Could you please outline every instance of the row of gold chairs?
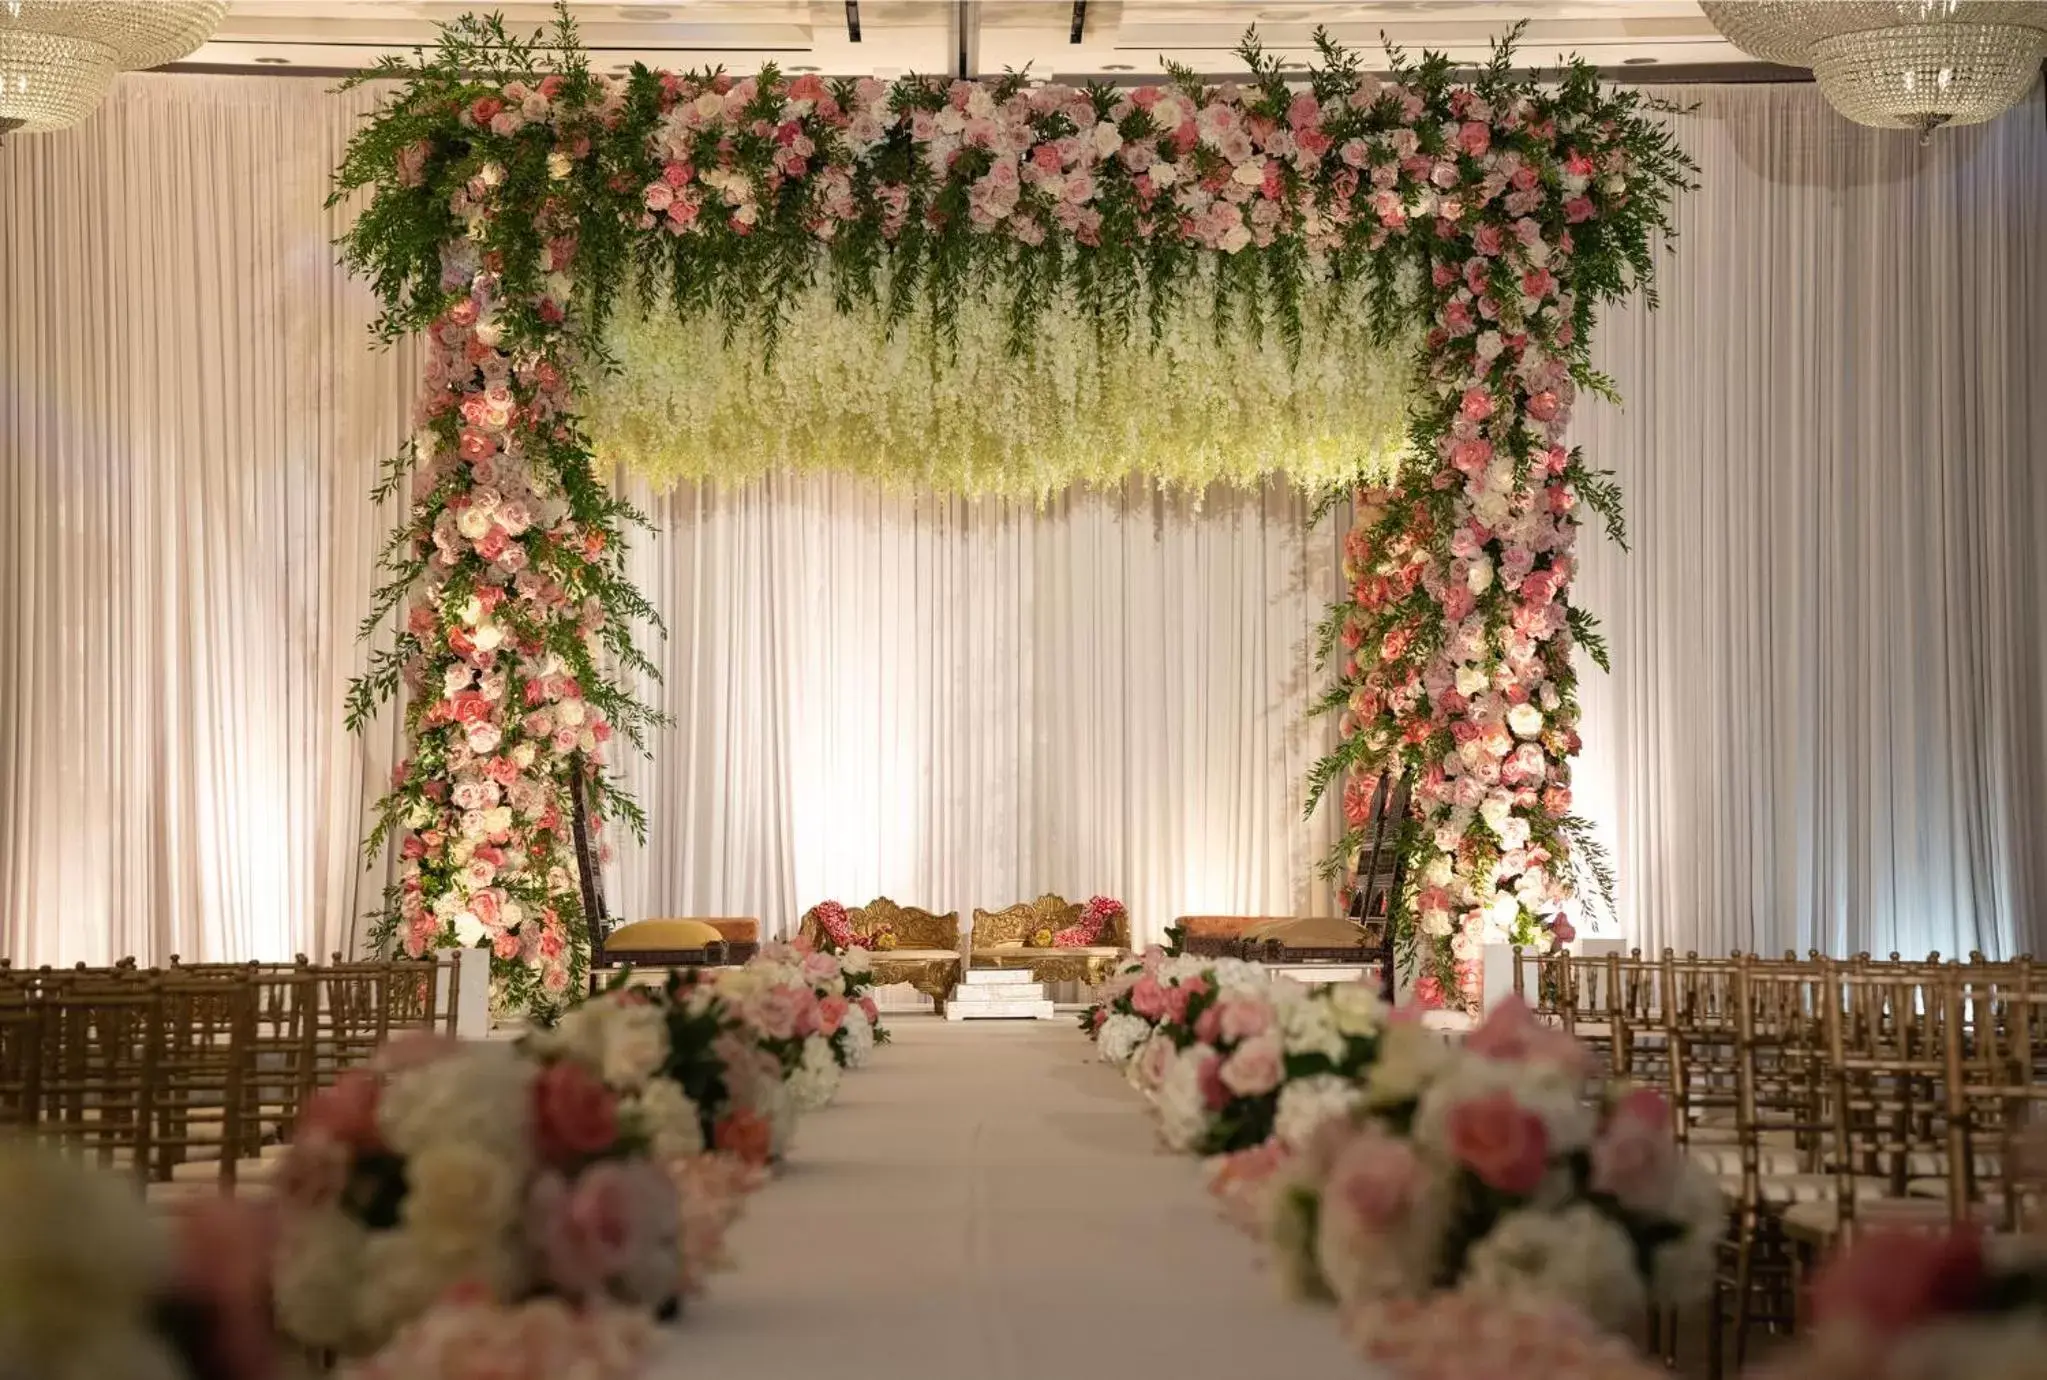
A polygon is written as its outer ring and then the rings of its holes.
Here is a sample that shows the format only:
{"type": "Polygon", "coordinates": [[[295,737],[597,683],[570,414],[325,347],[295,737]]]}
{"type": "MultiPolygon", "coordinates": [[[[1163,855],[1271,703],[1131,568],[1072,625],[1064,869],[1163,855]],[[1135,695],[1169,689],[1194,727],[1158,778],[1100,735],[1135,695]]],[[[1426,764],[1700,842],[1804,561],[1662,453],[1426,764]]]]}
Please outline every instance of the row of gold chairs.
{"type": "Polygon", "coordinates": [[[1671,1104],[1674,1134],[1690,1156],[1720,1178],[1730,1206],[1722,1277],[1709,1325],[1709,1368],[1719,1373],[1722,1313],[1731,1312],[1737,1366],[1745,1361],[1755,1329],[1794,1329],[1804,1272],[1818,1254],[1866,1225],[2020,1231],[2033,1227],[2042,1196],[2029,1151],[2047,1128],[2034,1106],[2047,1098],[2047,973],[2026,957],[2007,962],[1826,956],[1704,958],[1667,952],[1578,959],[1565,954],[1516,957],[1516,986],[1540,1014],[1574,1031],[1599,1053],[1612,1074],[1664,1088],[1671,1104]]]}
{"type": "Polygon", "coordinates": [[[407,1030],[453,1029],[457,968],[413,961],[328,963],[173,965],[149,970],[127,962],[114,967],[20,970],[0,962],[0,1129],[30,1135],[100,1164],[134,1173],[158,1196],[174,1196],[177,1185],[235,1186],[238,1178],[263,1178],[310,1092],[367,1059],[390,1035],[407,1030]]]}

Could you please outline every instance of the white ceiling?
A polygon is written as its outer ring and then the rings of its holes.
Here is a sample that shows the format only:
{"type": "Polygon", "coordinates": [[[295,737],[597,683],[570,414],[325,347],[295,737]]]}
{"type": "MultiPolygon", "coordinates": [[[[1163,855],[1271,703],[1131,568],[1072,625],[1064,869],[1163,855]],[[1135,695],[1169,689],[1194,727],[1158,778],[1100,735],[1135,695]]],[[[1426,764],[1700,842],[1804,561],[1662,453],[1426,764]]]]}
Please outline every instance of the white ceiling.
{"type": "MultiPolygon", "coordinates": [[[[766,62],[840,75],[954,71],[963,45],[973,70],[985,74],[1027,66],[1041,76],[1156,74],[1171,60],[1211,73],[1237,69],[1230,50],[1254,21],[1267,48],[1291,59],[1305,59],[1314,27],[1324,25],[1341,41],[1376,55],[1383,37],[1414,52],[1431,47],[1466,62],[1486,57],[1488,40],[1521,19],[1530,21],[1520,51],[1533,64],[1573,51],[1604,67],[1744,63],[1705,19],[1694,0],[1381,0],[1295,0],[1291,3],[1242,3],[1237,0],[1086,0],[1080,42],[1072,41],[1076,0],[857,0],[860,38],[850,38],[847,0],[618,0],[572,4],[585,43],[606,67],[640,62],[675,69],[715,65],[742,72],[766,62]]],[[[447,0],[395,4],[379,0],[236,0],[223,26],[190,63],[273,70],[358,68],[432,40],[435,23],[471,10],[500,9],[514,29],[529,31],[552,22],[552,6],[447,0]]]]}

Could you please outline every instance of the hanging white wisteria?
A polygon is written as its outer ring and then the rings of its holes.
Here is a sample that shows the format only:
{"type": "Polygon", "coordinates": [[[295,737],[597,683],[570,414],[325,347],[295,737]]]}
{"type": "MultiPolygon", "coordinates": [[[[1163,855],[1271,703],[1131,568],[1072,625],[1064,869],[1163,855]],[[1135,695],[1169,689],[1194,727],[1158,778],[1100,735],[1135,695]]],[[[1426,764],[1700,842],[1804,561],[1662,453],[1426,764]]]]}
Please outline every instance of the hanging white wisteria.
{"type": "Polygon", "coordinates": [[[1040,499],[1072,485],[1113,487],[1134,476],[1195,491],[1217,482],[1246,486],[1278,473],[1308,488],[1390,475],[1404,437],[1413,345],[1378,345],[1363,314],[1324,284],[1304,301],[1304,340],[1295,358],[1274,329],[1216,323],[1211,286],[1203,282],[1181,297],[1150,346],[1112,336],[1106,343],[1069,288],[1032,326],[1028,355],[1013,352],[1005,307],[986,297],[969,297],[956,313],[957,344],[938,341],[928,305],[890,332],[878,303],[836,311],[828,285],[793,300],[771,356],[753,326],[735,330],[711,313],[680,323],[668,309],[619,311],[609,326],[608,344],[620,367],[596,385],[588,419],[597,452],[662,487],[705,479],[738,484],[781,469],[844,472],[908,487],[1040,499]]]}

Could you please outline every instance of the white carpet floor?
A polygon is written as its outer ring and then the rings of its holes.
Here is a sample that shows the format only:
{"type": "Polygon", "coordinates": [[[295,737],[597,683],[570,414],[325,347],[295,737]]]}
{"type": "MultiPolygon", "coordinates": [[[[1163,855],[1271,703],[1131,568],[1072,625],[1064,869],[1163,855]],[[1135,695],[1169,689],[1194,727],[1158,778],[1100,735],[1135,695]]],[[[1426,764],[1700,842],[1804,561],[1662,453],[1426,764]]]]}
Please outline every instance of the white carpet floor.
{"type": "Polygon", "coordinates": [[[912,1017],[889,1022],[897,1040],[843,1086],[837,1105],[803,1121],[783,1176],[755,1198],[732,1240],[738,1268],[716,1278],[677,1331],[663,1377],[831,1380],[916,1376],[939,1380],[1256,1380],[1359,1376],[1373,1370],[1344,1348],[1331,1315],[1281,1300],[1250,1243],[1221,1222],[1204,1191],[1198,1163],[1159,1150],[1137,1094],[1101,1063],[1071,1022],[964,1024],[912,1017]]]}

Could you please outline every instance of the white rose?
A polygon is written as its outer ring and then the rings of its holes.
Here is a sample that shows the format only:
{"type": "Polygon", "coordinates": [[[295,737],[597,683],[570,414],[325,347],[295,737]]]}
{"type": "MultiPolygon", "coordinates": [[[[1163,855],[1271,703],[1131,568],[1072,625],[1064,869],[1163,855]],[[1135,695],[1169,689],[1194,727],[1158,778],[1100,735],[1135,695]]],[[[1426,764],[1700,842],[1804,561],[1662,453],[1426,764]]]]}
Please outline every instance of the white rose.
{"type": "Polygon", "coordinates": [[[857,977],[871,972],[873,967],[873,959],[869,950],[863,947],[853,946],[840,956],[840,966],[843,973],[857,977]]]}
{"type": "Polygon", "coordinates": [[[1250,186],[1257,186],[1262,184],[1264,180],[1265,159],[1255,156],[1236,166],[1231,178],[1236,182],[1250,186]]]}
{"type": "Polygon", "coordinates": [[[474,505],[464,508],[456,519],[457,530],[465,538],[471,541],[479,540],[489,532],[491,525],[490,513],[474,505]]]}
{"type": "Polygon", "coordinates": [[[1467,573],[1467,586],[1472,594],[1483,594],[1491,587],[1494,577],[1494,571],[1491,561],[1483,556],[1470,562],[1467,573]]]}
{"type": "Polygon", "coordinates": [[[1544,714],[1535,704],[1525,702],[1511,707],[1506,716],[1509,729],[1520,739],[1532,739],[1539,735],[1544,725],[1544,714]]]}
{"type": "Polygon", "coordinates": [[[477,626],[472,636],[473,643],[479,650],[492,650],[503,644],[504,636],[502,628],[494,622],[487,621],[477,626]]]}
{"type": "Polygon", "coordinates": [[[1178,180],[1180,170],[1177,164],[1170,162],[1160,162],[1154,164],[1147,172],[1154,186],[1162,190],[1173,186],[1178,180]]]}
{"type": "Polygon", "coordinates": [[[1327,998],[1338,1029],[1347,1036],[1367,1036],[1379,1031],[1386,1023],[1387,1008],[1374,987],[1363,982],[1335,983],[1327,989],[1327,998]]]}
{"type": "Polygon", "coordinates": [[[571,727],[577,727],[583,724],[586,714],[585,706],[581,699],[572,697],[561,701],[556,707],[556,717],[561,724],[571,727]]]}
{"type": "Polygon", "coordinates": [[[536,750],[533,744],[529,742],[522,742],[515,747],[510,755],[515,765],[524,770],[532,766],[536,757],[536,750]]]}
{"type": "Polygon", "coordinates": [[[603,1037],[599,1071],[607,1084],[620,1089],[635,1089],[645,1085],[664,1064],[669,1052],[666,1016],[661,1010],[651,1005],[637,1004],[618,1004],[611,1008],[602,1025],[603,1037]]]}
{"type": "Polygon", "coordinates": [[[559,151],[549,154],[548,163],[549,176],[554,180],[562,180],[567,178],[573,170],[573,160],[567,155],[559,151]]]}
{"type": "Polygon", "coordinates": [[[1375,1062],[1366,1070],[1362,1094],[1364,1104],[1374,1109],[1385,1108],[1416,1100],[1451,1060],[1454,1054],[1444,1038],[1417,1024],[1400,1024],[1389,1027],[1380,1041],[1375,1062]]]}
{"type": "Polygon", "coordinates": [[[1455,675],[1455,685],[1458,692],[1467,697],[1480,693],[1489,686],[1489,676],[1482,666],[1464,662],[1458,666],[1455,675]]]}
{"type": "Polygon", "coordinates": [[[655,1156],[662,1159],[680,1158],[701,1153],[704,1146],[699,1108],[677,1084],[667,1078],[656,1078],[649,1082],[638,1096],[636,1104],[650,1135],[655,1156]]]}
{"type": "Polygon", "coordinates": [[[456,937],[464,947],[473,947],[487,936],[488,931],[472,911],[465,909],[457,912],[453,918],[456,937]]]}
{"type": "Polygon", "coordinates": [[[513,812],[508,806],[498,806],[484,812],[485,831],[489,833],[497,833],[509,830],[512,824],[513,812]]]}
{"type": "Polygon", "coordinates": [[[1116,153],[1122,146],[1124,141],[1116,124],[1104,121],[1096,124],[1092,132],[1092,141],[1095,152],[1098,158],[1106,159],[1116,153]]]}
{"type": "Polygon", "coordinates": [[[1489,829],[1497,833],[1512,816],[1513,804],[1511,797],[1500,794],[1495,794],[1488,797],[1479,808],[1479,815],[1489,829]]]}

